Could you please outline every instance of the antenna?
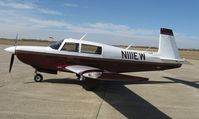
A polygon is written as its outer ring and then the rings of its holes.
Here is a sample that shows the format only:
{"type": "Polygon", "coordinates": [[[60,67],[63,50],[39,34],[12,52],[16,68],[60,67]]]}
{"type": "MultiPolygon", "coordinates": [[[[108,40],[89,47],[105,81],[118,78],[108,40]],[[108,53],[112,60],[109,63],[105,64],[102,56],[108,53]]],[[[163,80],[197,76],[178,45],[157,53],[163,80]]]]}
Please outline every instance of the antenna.
{"type": "Polygon", "coordinates": [[[16,35],[16,39],[14,40],[14,44],[13,44],[15,47],[18,39],[18,32],[16,35]]]}
{"type": "Polygon", "coordinates": [[[124,49],[128,50],[133,44],[133,41],[127,48],[124,49]]]}
{"type": "Polygon", "coordinates": [[[153,54],[153,52],[152,51],[148,51],[152,48],[151,46],[147,48],[144,52],[149,52],[147,53],[153,54]]]}
{"type": "Polygon", "coordinates": [[[88,34],[86,33],[79,39],[81,40],[88,34]]]}
{"type": "Polygon", "coordinates": [[[151,45],[150,47],[149,47],[144,51],[147,51],[151,49],[151,45]]]}

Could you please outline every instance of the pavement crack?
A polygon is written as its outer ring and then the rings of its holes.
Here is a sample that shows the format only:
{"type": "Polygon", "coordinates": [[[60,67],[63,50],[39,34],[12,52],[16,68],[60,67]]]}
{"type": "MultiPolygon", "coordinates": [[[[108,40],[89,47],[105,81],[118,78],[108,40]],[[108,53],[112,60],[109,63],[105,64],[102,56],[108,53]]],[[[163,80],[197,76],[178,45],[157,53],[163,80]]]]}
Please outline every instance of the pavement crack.
{"type": "Polygon", "coordinates": [[[96,114],[96,119],[98,118],[100,111],[104,101],[105,97],[106,97],[107,87],[106,87],[104,92],[102,96],[102,97],[99,108],[98,109],[97,116],[96,114]]]}

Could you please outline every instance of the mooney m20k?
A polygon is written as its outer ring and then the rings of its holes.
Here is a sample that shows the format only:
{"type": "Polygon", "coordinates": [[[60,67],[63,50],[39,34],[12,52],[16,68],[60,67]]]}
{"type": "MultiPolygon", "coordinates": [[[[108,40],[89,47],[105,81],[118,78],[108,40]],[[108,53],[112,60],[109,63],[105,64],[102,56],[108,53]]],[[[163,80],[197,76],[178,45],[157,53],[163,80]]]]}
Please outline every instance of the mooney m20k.
{"type": "Polygon", "coordinates": [[[34,79],[37,83],[43,80],[43,76],[39,72],[57,74],[58,71],[69,72],[75,73],[80,81],[84,82],[82,84],[85,89],[89,90],[94,89],[96,80],[101,79],[104,74],[108,75],[113,76],[113,74],[118,74],[118,76],[122,76],[118,73],[132,72],[143,71],[148,71],[163,70],[177,68],[181,67],[183,60],[181,60],[179,54],[174,37],[173,31],[171,29],[161,28],[160,31],[159,47],[158,52],[151,52],[131,50],[126,49],[98,43],[82,40],[82,37],[80,40],[74,39],[65,39],[57,42],[47,47],[35,46],[14,46],[6,48],[5,51],[12,53],[10,64],[9,72],[11,71],[15,54],[19,60],[26,64],[30,65],[36,70],[34,79]]]}

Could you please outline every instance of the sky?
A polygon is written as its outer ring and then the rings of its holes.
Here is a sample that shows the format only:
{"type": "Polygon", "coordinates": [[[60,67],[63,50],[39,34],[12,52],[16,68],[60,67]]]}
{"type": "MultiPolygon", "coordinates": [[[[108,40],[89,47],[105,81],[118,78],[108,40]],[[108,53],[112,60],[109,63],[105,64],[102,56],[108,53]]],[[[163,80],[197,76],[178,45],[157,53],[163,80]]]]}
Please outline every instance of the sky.
{"type": "Polygon", "coordinates": [[[150,0],[0,0],[0,37],[5,38],[14,38],[18,32],[20,38],[47,39],[52,36],[55,40],[60,40],[66,38],[74,38],[79,39],[86,33],[88,33],[84,40],[99,42],[115,45],[127,45],[133,43],[133,45],[146,46],[154,46],[158,47],[159,37],[159,29],[162,27],[173,29],[178,47],[183,48],[195,48],[199,49],[199,1],[197,0],[150,0]]]}

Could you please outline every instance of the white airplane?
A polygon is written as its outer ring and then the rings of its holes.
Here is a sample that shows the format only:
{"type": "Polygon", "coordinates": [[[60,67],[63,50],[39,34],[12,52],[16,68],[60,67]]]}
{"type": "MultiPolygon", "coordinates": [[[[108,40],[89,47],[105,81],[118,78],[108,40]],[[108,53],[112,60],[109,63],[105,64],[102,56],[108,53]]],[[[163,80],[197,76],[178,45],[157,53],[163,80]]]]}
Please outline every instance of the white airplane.
{"type": "Polygon", "coordinates": [[[116,74],[120,75],[119,73],[131,72],[146,71],[150,71],[171,69],[180,67],[184,61],[180,58],[177,46],[175,41],[173,32],[171,29],[161,28],[160,31],[159,47],[158,52],[151,53],[144,51],[130,50],[122,48],[83,40],[84,35],[80,40],[76,39],[65,39],[57,42],[47,47],[35,46],[14,46],[6,48],[5,51],[12,53],[10,63],[9,72],[11,72],[15,54],[19,60],[26,64],[30,65],[36,70],[35,73],[34,79],[36,82],[40,82],[43,80],[43,76],[39,72],[57,74],[58,71],[69,72],[75,73],[80,81],[84,82],[83,87],[88,90],[94,89],[95,85],[96,79],[100,79],[104,74],[116,74]]]}

